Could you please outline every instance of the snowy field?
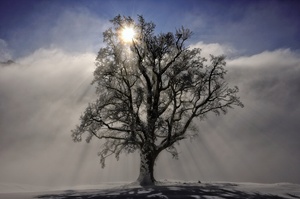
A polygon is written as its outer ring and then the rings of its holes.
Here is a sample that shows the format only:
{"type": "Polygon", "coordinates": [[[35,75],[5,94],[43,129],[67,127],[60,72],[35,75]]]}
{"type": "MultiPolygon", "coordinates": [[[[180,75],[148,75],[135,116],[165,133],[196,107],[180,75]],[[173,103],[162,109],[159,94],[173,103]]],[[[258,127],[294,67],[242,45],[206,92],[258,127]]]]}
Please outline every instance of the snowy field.
{"type": "Polygon", "coordinates": [[[282,199],[286,198],[291,199],[295,199],[300,198],[300,185],[296,184],[286,183],[269,184],[247,183],[210,182],[204,182],[200,183],[196,182],[179,182],[161,181],[157,186],[143,187],[134,184],[118,183],[110,183],[94,186],[86,186],[67,188],[61,188],[57,190],[48,190],[44,187],[34,187],[9,184],[11,185],[0,184],[0,199],[30,199],[34,198],[39,199],[62,199],[79,198],[83,199],[118,198],[124,199],[135,198],[160,198],[164,199],[181,198],[207,198],[205,199],[241,198],[262,199],[266,198],[273,199],[282,199]]]}

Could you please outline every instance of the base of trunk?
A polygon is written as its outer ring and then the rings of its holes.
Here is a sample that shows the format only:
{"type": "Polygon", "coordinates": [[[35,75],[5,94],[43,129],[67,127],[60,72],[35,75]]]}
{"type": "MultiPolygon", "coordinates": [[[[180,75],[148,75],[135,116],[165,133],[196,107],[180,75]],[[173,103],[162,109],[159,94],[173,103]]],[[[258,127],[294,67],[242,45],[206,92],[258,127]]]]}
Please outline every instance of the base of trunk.
{"type": "Polygon", "coordinates": [[[154,177],[149,174],[143,174],[141,172],[137,180],[137,183],[142,186],[150,186],[155,185],[156,179],[155,181],[154,177]]]}
{"type": "Polygon", "coordinates": [[[154,173],[154,165],[157,154],[149,150],[142,150],[140,154],[140,173],[138,178],[137,181],[141,186],[150,186],[155,184],[154,173]]]}

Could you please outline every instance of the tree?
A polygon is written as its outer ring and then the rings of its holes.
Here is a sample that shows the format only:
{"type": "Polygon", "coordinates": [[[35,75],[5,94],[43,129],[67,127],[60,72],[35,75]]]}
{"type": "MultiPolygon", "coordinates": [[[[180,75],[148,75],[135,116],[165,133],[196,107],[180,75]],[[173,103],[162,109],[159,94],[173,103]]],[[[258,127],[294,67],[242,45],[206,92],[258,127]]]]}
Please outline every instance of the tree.
{"type": "Polygon", "coordinates": [[[236,95],[238,91],[237,87],[230,88],[224,79],[226,72],[225,68],[225,56],[211,56],[209,61],[201,56],[201,50],[197,48],[192,49],[185,46],[185,42],[193,35],[190,30],[183,27],[179,29],[174,33],[169,32],[155,35],[155,24],[151,22],[146,22],[142,16],[138,16],[137,23],[131,17],[121,17],[120,15],[111,20],[113,26],[103,33],[105,47],[101,48],[96,59],[96,69],[94,73],[94,79],[92,83],[96,85],[96,91],[98,98],[95,102],[90,103],[80,118],[81,122],[72,132],[72,137],[75,142],[81,141],[83,134],[87,134],[85,141],[89,142],[94,137],[104,141],[99,155],[102,166],[105,167],[105,159],[109,156],[114,154],[117,160],[122,152],[131,153],[138,150],[140,155],[140,173],[137,181],[142,185],[149,185],[155,182],[153,173],[155,161],[161,151],[165,150],[177,158],[178,154],[174,144],[182,140],[197,134],[197,130],[191,121],[197,118],[204,121],[208,113],[212,112],[216,114],[225,113],[233,106],[244,106],[236,95]],[[125,35],[126,39],[122,39],[121,35],[129,33],[133,35],[125,35]]]}

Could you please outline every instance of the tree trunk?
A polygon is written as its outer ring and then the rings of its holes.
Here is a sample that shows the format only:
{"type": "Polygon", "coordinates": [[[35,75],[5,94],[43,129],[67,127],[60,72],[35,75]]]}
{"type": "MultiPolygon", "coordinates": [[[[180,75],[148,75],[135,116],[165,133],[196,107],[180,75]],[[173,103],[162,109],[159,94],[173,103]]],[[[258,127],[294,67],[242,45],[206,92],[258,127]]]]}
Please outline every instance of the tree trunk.
{"type": "Polygon", "coordinates": [[[150,150],[144,149],[142,149],[140,153],[140,172],[137,181],[140,185],[145,186],[154,185],[155,181],[154,174],[154,164],[158,154],[157,153],[150,150]]]}

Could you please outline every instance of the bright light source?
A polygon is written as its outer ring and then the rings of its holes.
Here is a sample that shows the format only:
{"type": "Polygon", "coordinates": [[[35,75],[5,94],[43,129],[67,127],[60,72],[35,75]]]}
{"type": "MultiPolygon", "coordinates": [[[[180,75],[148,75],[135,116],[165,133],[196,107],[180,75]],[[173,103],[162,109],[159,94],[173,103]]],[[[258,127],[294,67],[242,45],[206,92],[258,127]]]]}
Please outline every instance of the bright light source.
{"type": "Polygon", "coordinates": [[[135,35],[134,29],[131,27],[127,27],[123,29],[121,34],[122,38],[123,41],[126,42],[131,42],[133,39],[135,35]]]}

